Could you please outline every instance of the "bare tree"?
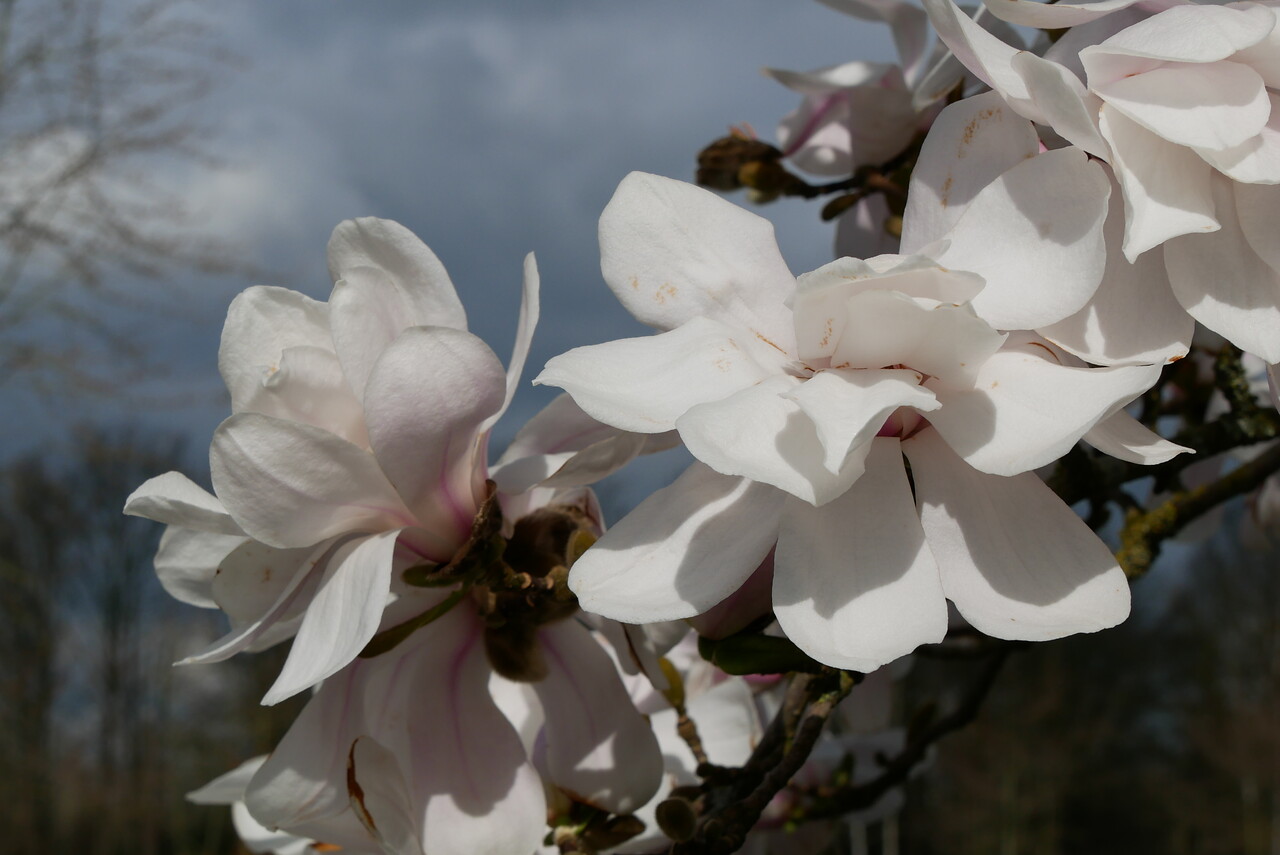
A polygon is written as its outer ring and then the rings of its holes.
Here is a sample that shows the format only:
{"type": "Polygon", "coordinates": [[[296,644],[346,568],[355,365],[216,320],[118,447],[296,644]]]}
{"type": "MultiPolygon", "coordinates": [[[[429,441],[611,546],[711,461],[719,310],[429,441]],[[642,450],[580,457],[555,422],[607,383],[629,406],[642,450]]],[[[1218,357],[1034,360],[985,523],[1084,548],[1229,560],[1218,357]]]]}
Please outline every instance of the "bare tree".
{"type": "Polygon", "coordinates": [[[104,381],[91,368],[105,353],[137,366],[141,357],[111,321],[111,308],[144,305],[159,292],[140,295],[136,283],[144,279],[170,286],[178,274],[193,269],[213,273],[230,270],[227,249],[199,235],[198,225],[175,184],[183,174],[215,165],[207,146],[213,134],[197,110],[221,74],[235,62],[213,31],[181,0],[0,0],[0,382],[41,388],[70,379],[104,381]]]}

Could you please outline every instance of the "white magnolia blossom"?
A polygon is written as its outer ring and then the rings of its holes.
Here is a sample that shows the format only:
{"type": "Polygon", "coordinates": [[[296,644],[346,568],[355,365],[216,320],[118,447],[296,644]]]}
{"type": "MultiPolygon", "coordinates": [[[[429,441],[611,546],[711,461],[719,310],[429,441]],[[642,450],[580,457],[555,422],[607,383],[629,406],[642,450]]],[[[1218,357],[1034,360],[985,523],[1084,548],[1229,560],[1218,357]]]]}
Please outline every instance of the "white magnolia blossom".
{"type": "MultiPolygon", "coordinates": [[[[991,10],[1015,23],[1048,27],[1076,27],[1042,56],[1015,49],[973,23],[951,0],[925,0],[936,29],[962,62],[1017,112],[1109,164],[1123,195],[1123,230],[1117,222],[1109,242],[1136,270],[1125,273],[1117,259],[1110,266],[1135,295],[1096,307],[1096,325],[1141,332],[1148,320],[1133,308],[1153,303],[1166,316],[1173,297],[1191,317],[1268,362],[1280,362],[1280,257],[1270,231],[1280,211],[1280,116],[1272,88],[1280,83],[1280,33],[1276,32],[1276,8],[1264,4],[1178,5],[1150,14],[1127,0],[1082,4],[1045,4],[1008,0],[989,3],[991,10]]],[[[1164,318],[1159,325],[1167,332],[1172,321],[1164,318]]]]}
{"type": "Polygon", "coordinates": [[[210,454],[216,498],[176,472],[153,478],[129,497],[125,511],[169,524],[156,561],[166,589],[187,603],[223,609],[232,621],[231,633],[185,662],[214,662],[296,636],[287,662],[263,703],[276,703],[321,681],[350,662],[378,631],[427,609],[430,594],[399,584],[399,572],[416,563],[446,564],[468,537],[491,475],[505,488],[498,495],[508,522],[558,499],[557,490],[588,483],[645,451],[647,441],[596,424],[565,399],[554,402],[523,431],[492,473],[485,460],[489,430],[506,408],[519,380],[538,313],[538,279],[532,257],[526,260],[523,305],[511,366],[506,371],[486,344],[466,330],[465,313],[445,270],[427,247],[399,224],[370,218],[340,224],[329,243],[329,260],[336,286],[327,304],[283,288],[253,287],[232,302],[219,351],[219,366],[231,394],[233,415],[216,430],[210,454]]]}
{"type": "MultiPolygon", "coordinates": [[[[778,254],[769,223],[690,185],[638,173],[625,179],[601,219],[602,266],[610,288],[635,316],[665,333],[577,349],[551,360],[536,381],[564,387],[589,415],[627,431],[676,431],[699,462],[617,524],[575,565],[569,580],[584,609],[633,623],[685,618],[707,611],[737,590],[776,546],[772,599],[779,624],[796,644],[823,663],[868,671],[946,634],[948,597],[974,626],[996,637],[1039,640],[1111,626],[1128,615],[1129,587],[1106,546],[1030,471],[1060,457],[1082,437],[1125,458],[1153,463],[1183,450],[1156,437],[1120,410],[1157,379],[1158,366],[1088,368],[1034,336],[1001,333],[1077,310],[1097,285],[1104,178],[1075,151],[1033,157],[979,189],[966,187],[968,203],[946,230],[948,268],[924,256],[843,259],[795,280],[778,254]],[[1028,227],[1019,193],[1025,180],[1053,200],[1028,227]]],[[[956,214],[944,205],[930,221],[935,226],[956,214]]]]}

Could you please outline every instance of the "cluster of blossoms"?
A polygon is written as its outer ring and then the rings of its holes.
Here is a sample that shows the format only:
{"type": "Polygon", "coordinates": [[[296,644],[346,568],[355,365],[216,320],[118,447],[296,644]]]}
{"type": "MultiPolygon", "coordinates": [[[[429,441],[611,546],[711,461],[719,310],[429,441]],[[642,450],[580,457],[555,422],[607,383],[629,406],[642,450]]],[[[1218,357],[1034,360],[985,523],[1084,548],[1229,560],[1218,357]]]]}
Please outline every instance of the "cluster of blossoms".
{"type": "MultiPolygon", "coordinates": [[[[944,637],[959,622],[993,638],[1038,641],[1115,626],[1129,614],[1129,585],[1111,550],[1036,474],[1082,443],[1129,464],[1158,464],[1191,450],[1162,438],[1125,411],[1188,352],[1197,321],[1269,367],[1280,361],[1280,254],[1267,229],[1280,204],[1280,117],[1272,115],[1280,73],[1276,8],[1251,2],[1212,7],[1131,0],[1054,3],[990,0],[975,20],[949,0],[823,0],[833,7],[891,25],[903,66],[851,63],[808,73],[770,72],[805,100],[782,124],[777,155],[813,175],[846,176],[887,164],[911,174],[904,194],[863,193],[841,221],[840,259],[797,277],[780,257],[769,222],[693,185],[636,172],[624,179],[599,221],[603,278],[620,302],[656,335],[577,348],[552,359],[534,381],[565,390],[490,465],[487,437],[515,394],[538,313],[537,269],[527,261],[517,342],[508,369],[470,332],[453,284],[432,252],[400,225],[370,218],[340,224],[328,248],[334,291],[325,303],[279,288],[250,288],[230,308],[218,360],[234,410],[212,439],[212,495],[175,472],[152,479],[130,497],[126,510],[167,524],[156,567],[174,597],[227,613],[232,631],[189,662],[211,662],[293,640],[267,704],[313,689],[312,698],[277,749],[193,795],[199,800],[234,803],[240,830],[256,850],[302,851],[315,840],[355,852],[423,853],[646,852],[686,838],[707,766],[748,763],[781,687],[729,676],[699,659],[688,632],[719,640],[749,628],[785,638],[820,668],[870,673],[944,637]],[[678,479],[608,527],[588,486],[643,454],[678,444],[696,459],[678,479]],[[1063,32],[1024,50],[1014,25],[1063,32]]],[[[814,753],[813,782],[856,750],[852,728],[814,753]]]]}

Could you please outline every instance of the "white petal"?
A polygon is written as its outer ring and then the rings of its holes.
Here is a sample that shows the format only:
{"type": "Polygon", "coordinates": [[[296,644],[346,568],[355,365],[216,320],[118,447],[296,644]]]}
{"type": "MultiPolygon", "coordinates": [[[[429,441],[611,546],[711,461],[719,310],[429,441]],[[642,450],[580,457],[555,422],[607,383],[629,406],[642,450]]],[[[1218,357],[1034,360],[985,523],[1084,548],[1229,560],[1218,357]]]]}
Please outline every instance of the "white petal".
{"type": "Polygon", "coordinates": [[[368,446],[362,405],[351,390],[336,355],[332,350],[311,346],[293,346],[279,353],[275,370],[266,375],[251,393],[243,396],[237,412],[253,412],[317,426],[362,447],[368,446]]]}
{"type": "Polygon", "coordinates": [[[857,473],[848,479],[850,484],[860,473],[872,440],[890,415],[900,406],[913,407],[921,411],[931,411],[939,406],[933,393],[919,385],[920,374],[910,370],[829,370],[818,373],[789,394],[813,421],[824,450],[824,466],[834,474],[846,474],[846,466],[854,466],[857,473]]]}
{"type": "Polygon", "coordinates": [[[186,476],[175,471],[151,478],[138,487],[126,500],[123,512],[128,515],[138,516],[167,524],[209,533],[235,536],[244,534],[220,501],[186,476]]]}
{"type": "Polygon", "coordinates": [[[1237,346],[1270,362],[1280,361],[1280,272],[1266,263],[1252,248],[1236,215],[1233,194],[1236,188],[1227,180],[1219,178],[1213,182],[1214,197],[1222,224],[1222,230],[1208,235],[1190,235],[1169,241],[1165,248],[1166,263],[1174,294],[1190,314],[1204,326],[1225,337],[1237,346]]]}
{"type": "Polygon", "coordinates": [[[898,54],[904,68],[910,75],[925,58],[925,45],[928,24],[927,17],[919,7],[902,0],[818,0],[824,4],[843,13],[865,20],[880,20],[890,25],[898,54]]]}
{"type": "Polygon", "coordinates": [[[1188,352],[1195,323],[1173,296],[1161,251],[1145,253],[1131,264],[1120,251],[1124,232],[1123,197],[1114,187],[1105,232],[1108,249],[1106,270],[1096,294],[1083,309],[1062,321],[1039,329],[1041,335],[1088,362],[1100,365],[1169,362],[1182,357],[1188,352]]]}
{"type": "Polygon", "coordinates": [[[866,672],[906,654],[921,644],[941,641],[947,631],[947,610],[936,564],[924,541],[896,438],[875,438],[862,476],[846,494],[817,509],[795,502],[788,503],[779,536],[774,579],[774,610],[782,630],[804,651],[824,664],[866,672]]]}
{"type": "Polygon", "coordinates": [[[685,618],[707,610],[740,587],[774,545],[784,494],[768,486],[744,479],[720,474],[695,462],[671,485],[653,494],[615,525],[572,566],[569,583],[584,610],[629,623],[648,623],[685,618]]]}
{"type": "Polygon", "coordinates": [[[1076,148],[1049,151],[1014,166],[976,196],[950,233],[950,247],[937,258],[945,267],[976,272],[987,280],[987,287],[971,301],[976,314],[998,329],[1031,329],[1057,321],[1079,310],[1096,291],[1106,265],[1103,231],[1111,185],[1101,167],[1076,148]]]}
{"type": "Polygon", "coordinates": [[[1280,183],[1280,96],[1268,93],[1271,106],[1270,116],[1266,125],[1258,134],[1240,145],[1216,151],[1207,149],[1196,149],[1197,153],[1216,169],[1236,181],[1248,184],[1265,184],[1272,185],[1280,183]]]}
{"type": "Polygon", "coordinates": [[[1046,29],[1063,29],[1092,21],[1116,11],[1128,8],[1141,0],[1089,0],[1077,3],[1067,2],[1059,3],[1037,2],[1030,0],[984,0],[985,6],[994,14],[1004,20],[1018,25],[1046,29]]]}
{"type": "Polygon", "coordinates": [[[254,775],[266,759],[266,756],[258,756],[245,761],[234,769],[218,777],[201,787],[186,794],[185,799],[195,804],[215,805],[220,804],[230,804],[243,799],[245,790],[254,775]]]}
{"type": "Polygon", "coordinates": [[[155,559],[155,568],[160,582],[169,594],[180,601],[203,608],[216,608],[218,604],[213,600],[213,583],[220,563],[235,549],[249,539],[239,535],[223,535],[170,526],[162,534],[155,559]]]}
{"type": "Polygon", "coordinates": [[[298,292],[278,287],[256,286],[245,290],[232,301],[222,333],[218,357],[219,370],[231,395],[233,412],[241,411],[260,386],[279,366],[280,355],[289,347],[310,346],[331,350],[333,346],[329,328],[328,306],[298,292]]]}
{"type": "Polygon", "coordinates": [[[393,554],[398,530],[346,542],[328,562],[280,674],[263,699],[263,705],[274,705],[330,676],[353,660],[377,631],[389,593],[393,554]]]}
{"type": "Polygon", "coordinates": [[[1275,240],[1274,225],[1280,218],[1280,187],[1237,184],[1231,188],[1235,198],[1235,210],[1238,217],[1238,227],[1243,234],[1249,248],[1269,267],[1280,271],[1280,242],[1275,240]]]}
{"type": "Polygon", "coordinates": [[[307,547],[296,549],[277,549],[249,539],[243,539],[234,550],[227,553],[216,565],[211,587],[213,596],[218,606],[228,615],[233,628],[238,628],[261,620],[278,602],[286,590],[296,586],[294,575],[308,572],[312,565],[306,560],[312,556],[314,549],[307,547]]]}
{"type": "Polygon", "coordinates": [[[917,501],[928,545],[938,563],[944,591],[974,628],[997,638],[1044,640],[1111,627],[1127,618],[1130,605],[1128,582],[1106,546],[1034,473],[1025,473],[1009,478],[983,474],[956,458],[936,432],[925,430],[902,445],[911,463],[917,501]]]}
{"type": "Polygon", "coordinates": [[[1012,61],[1018,50],[1002,41],[971,19],[951,0],[924,0],[924,6],[940,37],[969,71],[997,92],[1020,114],[1034,121],[1042,121],[1042,117],[1030,97],[1024,79],[1012,68],[1012,61]]]}
{"type": "Polygon", "coordinates": [[[1008,107],[998,93],[990,92],[961,100],[944,109],[931,127],[912,175],[903,222],[902,253],[914,253],[947,235],[977,194],[1009,169],[1038,152],[1038,139],[1033,125],[1008,107]]]}
{"type": "Polygon", "coordinates": [[[1153,133],[1173,143],[1218,151],[1240,145],[1258,134],[1266,124],[1270,113],[1270,103],[1261,76],[1246,66],[1227,61],[1202,65],[1164,66],[1092,88],[1109,105],[1153,133]]]}
{"type": "Polygon", "coordinates": [[[1037,468],[1061,457],[1092,427],[1149,388],[1159,376],[1162,367],[1145,365],[1087,368],[1065,366],[1020,349],[999,352],[984,364],[974,388],[968,391],[937,390],[942,406],[928,419],[959,457],[983,472],[1007,476],[1037,468]]]}
{"type": "Polygon", "coordinates": [[[209,456],[214,487],[228,509],[248,534],[266,544],[284,548],[311,545],[342,533],[377,531],[414,524],[413,518],[378,465],[373,454],[314,426],[249,413],[230,416],[215,432],[209,456]]]}
{"type": "Polygon", "coordinates": [[[1122,410],[1098,423],[1085,434],[1083,439],[1097,449],[1119,459],[1144,465],[1153,465],[1162,463],[1182,453],[1195,453],[1193,449],[1178,445],[1162,438],[1122,410]]]}
{"type": "Polygon", "coordinates": [[[382,353],[369,375],[365,395],[365,407],[370,439],[378,463],[421,524],[457,546],[469,534],[478,504],[473,485],[482,465],[480,439],[486,420],[502,408],[507,381],[501,363],[484,342],[466,331],[437,327],[420,327],[407,330],[382,353]]]}
{"type": "Polygon", "coordinates": [[[776,246],[772,223],[693,185],[635,171],[624,179],[600,217],[601,268],[605,279],[623,305],[640,321],[665,331],[697,317],[706,317],[736,329],[745,329],[786,353],[793,352],[792,334],[784,305],[795,283],[776,246]]]}
{"type": "Polygon", "coordinates": [[[1132,262],[1142,253],[1178,235],[1216,231],[1219,227],[1210,187],[1211,168],[1190,149],[1167,142],[1107,105],[1100,110],[1100,130],[1113,150],[1112,165],[1124,191],[1126,224],[1124,254],[1132,262]]]}
{"type": "Polygon", "coordinates": [[[1105,160],[1110,160],[1110,150],[1097,129],[1097,112],[1101,102],[1097,96],[1087,90],[1079,78],[1063,65],[1040,57],[1028,51],[1017,54],[1012,61],[1012,67],[1024,80],[1030,97],[1042,113],[1045,123],[1070,143],[1105,160]]]}
{"type": "Polygon", "coordinates": [[[547,763],[552,781],[575,797],[597,807],[619,814],[633,813],[656,793],[662,774],[662,756],[651,728],[635,709],[610,658],[589,631],[571,619],[541,627],[537,636],[549,670],[546,678],[533,684],[546,715],[547,763]]]}
{"type": "Polygon", "coordinates": [[[725,399],[693,407],[676,422],[681,438],[694,457],[722,474],[742,476],[777,487],[814,504],[821,504],[843,491],[857,471],[834,474],[824,466],[824,452],[813,421],[789,395],[802,383],[798,378],[778,376],[741,391],[725,399]]]}
{"type": "Polygon", "coordinates": [[[418,832],[420,822],[410,801],[409,790],[396,757],[390,750],[369,736],[360,736],[351,746],[348,761],[347,787],[353,811],[372,836],[380,842],[385,855],[419,855],[423,849],[418,832]]]}
{"type": "Polygon", "coordinates": [[[1088,72],[1091,86],[1117,79],[1134,70],[1144,70],[1151,65],[1142,65],[1141,60],[1199,63],[1210,63],[1224,59],[1263,40],[1272,30],[1275,20],[1270,10],[1260,6],[1253,8],[1187,4],[1168,9],[1126,28],[1100,44],[1083,50],[1080,55],[1088,72]]]}
{"type": "MultiPolygon", "coordinates": [[[[290,628],[295,620],[300,621],[302,614],[310,600],[321,574],[316,568],[324,565],[336,548],[334,542],[327,542],[311,551],[304,564],[291,574],[286,574],[287,584],[280,590],[276,599],[257,619],[246,623],[233,624],[231,631],[211,644],[203,650],[176,663],[180,665],[203,664],[222,661],[244,650],[262,649],[287,637],[285,629],[290,628]]],[[[228,558],[233,561],[239,560],[234,551],[228,558]]]]}
{"type": "MultiPolygon", "coordinates": [[[[492,671],[485,659],[477,617],[464,609],[455,609],[448,617],[473,624],[473,635],[464,646],[446,646],[420,667],[413,683],[413,714],[409,723],[409,755],[402,757],[411,772],[416,804],[424,805],[422,849],[435,855],[510,855],[535,851],[545,832],[546,803],[541,780],[528,761],[516,731],[503,716],[487,690],[492,671]]],[[[422,649],[427,652],[443,646],[436,643],[422,649]]]]}
{"type": "Polygon", "coordinates": [[[524,258],[521,304],[511,358],[508,363],[506,378],[506,390],[503,403],[499,411],[487,419],[481,430],[488,430],[508,408],[520,383],[535,329],[540,315],[540,279],[534,255],[530,253],[524,258]]]}
{"type": "Polygon", "coordinates": [[[783,357],[744,334],[711,319],[695,318],[686,324],[660,335],[620,340],[574,349],[551,359],[533,383],[563,387],[584,411],[605,424],[634,432],[657,433],[673,429],[676,419],[698,403],[719,400],[776,373],[783,357]]]}

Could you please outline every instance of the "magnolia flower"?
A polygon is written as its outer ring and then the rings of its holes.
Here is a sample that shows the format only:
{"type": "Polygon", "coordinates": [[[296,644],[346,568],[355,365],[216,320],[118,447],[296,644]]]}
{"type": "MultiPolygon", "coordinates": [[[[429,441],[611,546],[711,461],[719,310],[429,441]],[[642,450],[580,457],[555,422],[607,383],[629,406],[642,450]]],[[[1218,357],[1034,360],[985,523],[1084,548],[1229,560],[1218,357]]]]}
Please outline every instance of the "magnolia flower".
{"type": "Polygon", "coordinates": [[[492,473],[485,459],[489,431],[510,401],[521,372],[538,312],[537,272],[531,256],[525,263],[524,300],[511,366],[506,371],[486,344],[465,330],[465,314],[447,274],[430,250],[406,229],[389,221],[368,219],[343,222],[330,240],[329,261],[336,283],[328,304],[282,288],[251,288],[232,302],[222,340],[218,363],[231,395],[234,414],[215,432],[210,459],[216,498],[175,472],[144,483],[128,500],[125,511],[169,523],[156,559],[161,580],[179,600],[224,610],[232,620],[232,632],[186,662],[212,662],[296,636],[289,657],[264,703],[276,703],[328,677],[351,661],[378,631],[426,610],[428,594],[400,583],[400,572],[413,564],[447,564],[469,537],[491,474],[505,487],[498,495],[509,535],[516,519],[556,501],[562,488],[586,484],[656,444],[594,423],[566,399],[555,401],[520,436],[492,473]]]}
{"type": "MultiPolygon", "coordinates": [[[[1280,261],[1269,231],[1280,209],[1280,115],[1274,115],[1275,96],[1267,88],[1280,82],[1280,37],[1275,34],[1276,10],[1263,4],[1178,5],[1148,16],[1128,1],[1051,5],[1004,0],[990,4],[993,11],[1016,23],[1053,27],[1081,25],[1041,57],[1009,46],[971,22],[951,0],[925,0],[934,25],[959,59],[1017,112],[1109,164],[1124,195],[1123,241],[1115,241],[1129,263],[1139,265],[1145,252],[1157,255],[1151,263],[1167,277],[1167,286],[1150,269],[1124,278],[1153,281],[1127,302],[1132,306],[1170,303],[1169,292],[1191,317],[1270,363],[1280,359],[1280,261]]],[[[1147,322],[1140,310],[1120,314],[1107,305],[1096,314],[1114,317],[1110,325],[1140,331],[1147,322]]]]}
{"type": "Polygon", "coordinates": [[[630,431],[676,431],[699,462],[617,524],[575,565],[569,580],[584,609],[632,623],[686,618],[708,610],[737,590],[774,547],[773,611],[787,636],[812,656],[831,665],[868,671],[946,633],[948,597],[973,625],[1000,638],[1044,639],[1111,626],[1128,614],[1128,585],[1105,545],[1029,471],[1057,459],[1083,436],[1138,460],[1166,459],[1179,451],[1119,411],[1157,378],[1158,366],[1087,369],[1035,337],[998,332],[1062,311],[1090,288],[1078,278],[1096,251],[1105,196],[1097,193],[1101,176],[1075,152],[1034,157],[976,193],[947,233],[952,241],[942,256],[988,272],[989,278],[940,266],[925,256],[841,260],[795,280],[776,251],[769,223],[690,185],[635,173],[624,180],[601,219],[602,268],[613,291],[637,317],[667,331],[660,335],[581,348],[552,359],[535,382],[562,386],[590,416],[630,431]],[[1055,201],[1028,229],[1024,206],[1001,207],[1026,179],[1055,201]],[[1053,296],[1040,307],[1020,304],[1042,288],[1053,296]]]}
{"type": "Polygon", "coordinates": [[[535,852],[546,831],[547,804],[539,769],[576,799],[616,813],[631,813],[649,800],[658,786],[662,760],[654,734],[632,705],[603,647],[573,619],[543,626],[534,640],[550,666],[547,678],[531,684],[535,700],[520,692],[504,692],[500,708],[492,690],[493,673],[482,642],[483,626],[473,609],[458,607],[422,629],[388,654],[356,661],[326,681],[246,788],[245,801],[253,818],[268,827],[362,852],[369,848],[401,855],[535,852]],[[531,721],[540,725],[541,758],[532,757],[514,725],[531,721]]]}

